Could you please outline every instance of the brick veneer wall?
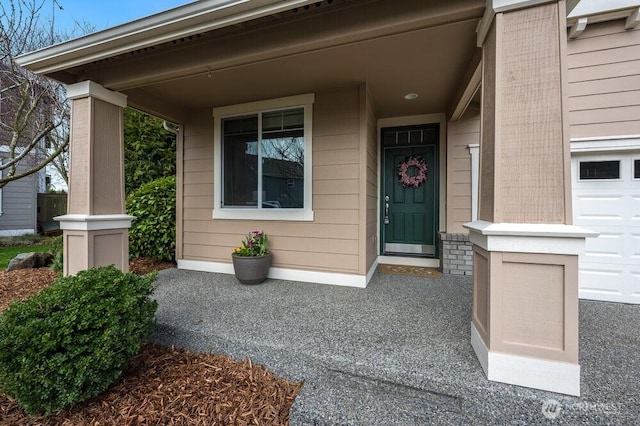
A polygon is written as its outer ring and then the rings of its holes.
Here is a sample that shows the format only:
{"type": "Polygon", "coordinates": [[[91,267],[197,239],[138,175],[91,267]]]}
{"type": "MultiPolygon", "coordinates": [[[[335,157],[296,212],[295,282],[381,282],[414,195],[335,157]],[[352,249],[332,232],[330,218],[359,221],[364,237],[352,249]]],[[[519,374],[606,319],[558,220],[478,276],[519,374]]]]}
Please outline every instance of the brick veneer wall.
{"type": "Polygon", "coordinates": [[[468,234],[458,233],[440,233],[439,246],[442,261],[440,269],[441,273],[460,275],[472,275],[473,269],[473,256],[472,243],[470,243],[468,234]]]}

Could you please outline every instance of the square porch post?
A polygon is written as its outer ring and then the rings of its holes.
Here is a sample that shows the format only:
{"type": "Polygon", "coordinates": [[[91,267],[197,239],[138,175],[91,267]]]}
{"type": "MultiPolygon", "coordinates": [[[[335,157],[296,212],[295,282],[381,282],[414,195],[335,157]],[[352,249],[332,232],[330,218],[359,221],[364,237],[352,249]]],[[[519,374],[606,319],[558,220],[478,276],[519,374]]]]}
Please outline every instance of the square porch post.
{"type": "Polygon", "coordinates": [[[578,363],[578,256],[584,249],[584,238],[592,233],[572,225],[566,67],[566,13],[564,0],[490,0],[478,31],[478,43],[483,49],[482,106],[479,203],[478,220],[467,225],[474,248],[474,289],[471,339],[473,348],[489,380],[502,382],[572,395],[580,395],[580,367],[578,363]]]}
{"type": "Polygon", "coordinates": [[[64,275],[73,275],[82,270],[113,264],[122,271],[128,271],[128,233],[133,217],[125,214],[124,193],[124,182],[123,109],[127,103],[125,95],[111,91],[94,82],[85,81],[67,86],[67,96],[72,101],[70,139],[70,176],[67,215],[57,217],[63,230],[64,252],[64,275]]]}

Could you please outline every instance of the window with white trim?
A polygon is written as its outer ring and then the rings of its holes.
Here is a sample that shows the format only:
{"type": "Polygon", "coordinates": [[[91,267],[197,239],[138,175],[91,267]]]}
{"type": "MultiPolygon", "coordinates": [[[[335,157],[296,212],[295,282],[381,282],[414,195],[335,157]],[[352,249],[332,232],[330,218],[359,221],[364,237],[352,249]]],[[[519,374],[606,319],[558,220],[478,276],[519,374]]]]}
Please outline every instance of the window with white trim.
{"type": "Polygon", "coordinates": [[[214,108],[215,128],[214,136],[215,152],[214,218],[235,219],[287,220],[313,220],[312,199],[311,195],[312,169],[311,164],[312,114],[313,94],[290,97],[219,108],[214,108]]]}

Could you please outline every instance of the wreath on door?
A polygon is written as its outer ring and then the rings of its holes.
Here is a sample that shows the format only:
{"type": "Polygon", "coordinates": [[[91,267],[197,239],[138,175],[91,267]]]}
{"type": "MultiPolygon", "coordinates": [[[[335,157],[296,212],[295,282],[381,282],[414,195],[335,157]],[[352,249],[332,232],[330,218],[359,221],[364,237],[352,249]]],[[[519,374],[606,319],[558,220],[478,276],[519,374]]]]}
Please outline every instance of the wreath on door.
{"type": "Polygon", "coordinates": [[[397,166],[397,173],[401,184],[407,188],[417,188],[427,181],[427,177],[428,167],[423,158],[419,156],[409,156],[406,160],[397,166]],[[411,176],[408,171],[414,168],[414,172],[411,176]]]}

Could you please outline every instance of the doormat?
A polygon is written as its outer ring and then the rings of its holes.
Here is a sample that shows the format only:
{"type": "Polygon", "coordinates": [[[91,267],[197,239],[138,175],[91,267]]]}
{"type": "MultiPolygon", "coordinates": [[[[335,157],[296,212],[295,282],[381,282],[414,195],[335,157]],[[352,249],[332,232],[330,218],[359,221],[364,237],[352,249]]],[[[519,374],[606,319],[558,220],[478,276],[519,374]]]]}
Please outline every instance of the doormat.
{"type": "Polygon", "coordinates": [[[439,278],[439,271],[435,268],[415,266],[403,265],[381,264],[378,267],[378,272],[382,274],[391,274],[406,275],[419,276],[431,278],[439,278]]]}

